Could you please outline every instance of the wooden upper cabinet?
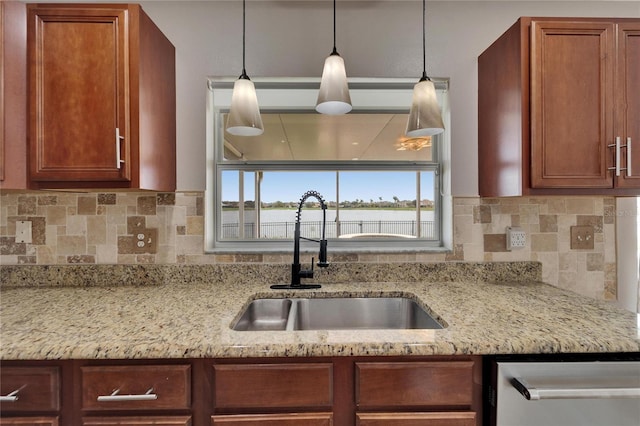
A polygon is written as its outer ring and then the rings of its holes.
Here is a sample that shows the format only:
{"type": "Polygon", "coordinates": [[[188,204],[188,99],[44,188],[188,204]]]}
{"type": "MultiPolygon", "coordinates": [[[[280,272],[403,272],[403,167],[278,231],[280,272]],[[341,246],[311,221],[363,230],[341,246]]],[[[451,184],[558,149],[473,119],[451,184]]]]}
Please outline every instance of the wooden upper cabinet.
{"type": "Polygon", "coordinates": [[[175,191],[176,170],[175,139],[175,48],[138,5],[60,5],[28,4],[27,36],[29,77],[29,175],[31,188],[124,188],[175,191]]]}
{"type": "Polygon", "coordinates": [[[26,4],[21,2],[4,2],[0,3],[0,189],[27,189],[27,87],[26,32],[26,4]]]}
{"type": "Polygon", "coordinates": [[[627,149],[622,151],[622,166],[631,168],[615,180],[618,187],[640,187],[640,23],[624,23],[619,25],[617,43],[618,47],[617,58],[616,91],[619,95],[616,99],[618,112],[616,126],[618,130],[617,136],[621,136],[621,144],[627,145],[627,149]]]}
{"type": "Polygon", "coordinates": [[[556,18],[521,18],[481,55],[478,60],[479,88],[479,196],[500,196],[582,194],[640,195],[640,178],[628,177],[627,160],[640,166],[640,152],[627,147],[627,138],[638,134],[638,89],[640,85],[638,39],[639,19],[556,18]]]}

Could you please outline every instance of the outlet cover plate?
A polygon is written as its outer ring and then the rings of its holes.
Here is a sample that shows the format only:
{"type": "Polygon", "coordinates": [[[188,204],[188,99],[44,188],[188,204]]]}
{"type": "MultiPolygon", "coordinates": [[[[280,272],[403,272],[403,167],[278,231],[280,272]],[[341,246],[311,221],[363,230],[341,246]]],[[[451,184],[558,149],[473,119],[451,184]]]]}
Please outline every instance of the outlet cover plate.
{"type": "Polygon", "coordinates": [[[138,229],[134,232],[133,243],[133,249],[134,253],[142,253],[153,254],[157,253],[157,249],[158,229],[138,229]]]}
{"type": "Polygon", "coordinates": [[[589,225],[582,225],[580,226],[571,226],[570,231],[570,248],[573,250],[594,250],[594,227],[589,225]]]}
{"type": "Polygon", "coordinates": [[[526,247],[526,232],[522,228],[518,227],[507,227],[506,232],[506,246],[507,250],[511,251],[515,249],[522,249],[526,247]]]}

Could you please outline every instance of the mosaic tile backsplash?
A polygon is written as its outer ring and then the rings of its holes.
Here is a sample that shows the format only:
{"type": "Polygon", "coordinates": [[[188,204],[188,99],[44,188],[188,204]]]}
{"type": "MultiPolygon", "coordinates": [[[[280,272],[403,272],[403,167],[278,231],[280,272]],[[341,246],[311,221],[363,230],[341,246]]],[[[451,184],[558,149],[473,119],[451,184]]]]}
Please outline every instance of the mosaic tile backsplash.
{"type": "MultiPolygon", "coordinates": [[[[98,193],[2,192],[0,196],[0,264],[9,265],[27,264],[38,265],[81,264],[206,264],[229,263],[291,263],[291,253],[267,253],[205,254],[203,242],[204,228],[204,201],[202,192],[176,193],[98,193]],[[137,235],[146,230],[158,230],[156,253],[139,252],[137,235]],[[16,242],[16,221],[32,221],[32,243],[16,242]]],[[[557,197],[473,198],[454,198],[454,250],[450,253],[428,253],[424,252],[395,254],[367,253],[330,253],[329,261],[346,262],[539,261],[542,265],[542,281],[598,299],[614,300],[616,295],[615,222],[615,199],[611,197],[557,197]],[[596,242],[592,250],[572,250],[570,246],[570,227],[577,225],[592,225],[596,242]],[[524,248],[511,251],[506,250],[506,230],[507,226],[519,226],[526,232],[527,242],[524,248]]]]}

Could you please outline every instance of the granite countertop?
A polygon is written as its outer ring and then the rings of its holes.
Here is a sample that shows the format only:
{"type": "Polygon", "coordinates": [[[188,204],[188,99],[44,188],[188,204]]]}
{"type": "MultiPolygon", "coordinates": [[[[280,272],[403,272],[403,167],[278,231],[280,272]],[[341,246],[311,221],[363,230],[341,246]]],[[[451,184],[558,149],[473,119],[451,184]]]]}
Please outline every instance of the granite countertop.
{"type": "Polygon", "coordinates": [[[234,275],[226,275],[221,282],[198,281],[192,277],[186,283],[174,278],[157,285],[3,287],[0,296],[0,359],[106,359],[309,356],[506,354],[639,352],[640,348],[638,315],[614,307],[611,303],[591,299],[527,278],[520,280],[515,278],[495,282],[485,279],[382,281],[327,283],[319,290],[275,291],[259,279],[242,283],[228,279],[234,275]],[[407,296],[415,299],[448,325],[440,330],[276,331],[234,331],[229,327],[241,310],[253,299],[263,297],[346,296],[407,296]]]}

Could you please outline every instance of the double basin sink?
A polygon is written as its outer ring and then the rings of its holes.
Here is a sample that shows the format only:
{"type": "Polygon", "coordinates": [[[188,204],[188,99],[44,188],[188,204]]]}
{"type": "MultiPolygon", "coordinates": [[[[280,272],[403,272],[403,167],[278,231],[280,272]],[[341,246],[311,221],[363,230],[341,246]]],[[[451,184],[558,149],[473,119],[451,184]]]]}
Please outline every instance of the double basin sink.
{"type": "Polygon", "coordinates": [[[412,299],[405,297],[315,297],[313,298],[265,298],[253,300],[241,313],[238,319],[232,325],[232,329],[238,331],[257,331],[280,330],[284,331],[309,330],[418,329],[440,329],[445,326],[430,315],[427,311],[412,299]]]}

